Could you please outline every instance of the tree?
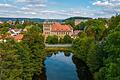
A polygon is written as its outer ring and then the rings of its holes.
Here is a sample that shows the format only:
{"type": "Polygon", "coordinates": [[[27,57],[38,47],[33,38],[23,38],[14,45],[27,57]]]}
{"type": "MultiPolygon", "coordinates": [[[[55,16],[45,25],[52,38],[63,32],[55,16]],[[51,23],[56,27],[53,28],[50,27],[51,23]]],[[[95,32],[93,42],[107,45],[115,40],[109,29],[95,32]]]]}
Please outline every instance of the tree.
{"type": "Polygon", "coordinates": [[[15,45],[14,46],[15,42],[13,40],[9,40],[9,42],[5,43],[0,43],[0,79],[3,80],[21,80],[22,66],[21,62],[19,58],[19,54],[18,56],[17,51],[14,47],[15,45]]]}
{"type": "Polygon", "coordinates": [[[102,59],[104,60],[103,63],[104,61],[103,65],[105,65],[101,68],[100,69],[98,75],[96,76],[98,80],[119,80],[120,78],[120,72],[119,68],[120,64],[120,30],[119,26],[117,27],[116,27],[110,31],[110,32],[106,38],[106,40],[104,42],[103,51],[104,49],[104,54],[108,55],[107,56],[103,56],[103,58],[102,59]],[[99,76],[101,79],[98,79],[99,76]],[[103,75],[104,73],[104,77],[103,75]]]}
{"type": "Polygon", "coordinates": [[[87,21],[86,24],[87,25],[84,31],[79,36],[79,38],[75,39],[73,42],[73,46],[72,46],[76,56],[81,59],[85,62],[86,62],[88,66],[93,73],[95,77],[95,80],[119,80],[120,78],[120,72],[119,68],[120,64],[120,16],[114,16],[116,17],[112,17],[107,23],[107,20],[103,19],[96,19],[87,21]],[[105,24],[109,24],[108,27],[109,28],[106,28],[105,24]]]}
{"type": "Polygon", "coordinates": [[[58,44],[58,36],[54,35],[55,36],[48,36],[46,40],[46,43],[51,44],[58,44]]]}
{"type": "Polygon", "coordinates": [[[88,36],[92,36],[95,37],[96,40],[101,40],[102,38],[101,37],[106,34],[104,34],[105,32],[104,31],[106,30],[106,26],[105,28],[106,22],[100,19],[94,19],[96,20],[91,20],[86,23],[87,25],[86,30],[85,28],[85,32],[86,32],[88,36]]]}
{"type": "Polygon", "coordinates": [[[15,27],[19,29],[24,29],[26,27],[24,25],[20,24],[16,24],[15,27]]]}
{"type": "Polygon", "coordinates": [[[59,44],[63,44],[64,42],[63,38],[60,38],[59,40],[59,44]]]}
{"type": "Polygon", "coordinates": [[[5,24],[2,24],[3,29],[4,27],[8,27],[8,28],[12,26],[8,23],[6,22],[3,23],[5,24]]]}
{"type": "Polygon", "coordinates": [[[0,30],[0,34],[6,34],[8,32],[9,28],[7,27],[2,28],[0,30]]]}
{"type": "Polygon", "coordinates": [[[120,15],[116,15],[118,16],[114,16],[109,20],[108,24],[109,26],[109,30],[113,29],[119,25],[120,21],[120,15]]]}
{"type": "Polygon", "coordinates": [[[73,39],[68,35],[65,35],[63,39],[64,43],[64,44],[68,44],[72,43],[73,39]]]}
{"type": "Polygon", "coordinates": [[[84,30],[86,26],[86,23],[85,22],[81,22],[81,23],[75,26],[75,30],[84,30]]]}
{"type": "MultiPolygon", "coordinates": [[[[32,76],[33,78],[33,75],[39,75],[42,71],[43,66],[44,54],[43,54],[45,46],[44,43],[44,38],[40,32],[36,29],[34,28],[37,28],[33,26],[33,27],[29,29],[27,33],[25,35],[23,40],[23,44],[24,44],[27,46],[25,47],[29,49],[25,51],[28,51],[31,53],[29,54],[27,53],[29,52],[24,52],[27,54],[23,56],[27,57],[25,56],[28,55],[30,56],[28,57],[30,58],[25,58],[29,60],[24,60],[29,62],[30,60],[30,64],[28,65],[31,65],[29,69],[30,71],[30,73],[27,73],[31,75],[27,75],[29,76],[32,76]],[[30,74],[31,72],[32,74],[30,74]]],[[[31,77],[30,79],[32,79],[31,77]]]]}
{"type": "Polygon", "coordinates": [[[75,23],[74,25],[74,20],[72,19],[70,20],[65,20],[65,24],[72,26],[74,29],[75,23]]]}
{"type": "MultiPolygon", "coordinates": [[[[24,33],[24,37],[22,41],[20,42],[19,43],[11,39],[7,39],[7,42],[0,42],[0,79],[3,80],[32,80],[34,75],[40,75],[38,74],[42,73],[43,66],[43,62],[45,55],[46,54],[43,54],[45,46],[44,43],[44,38],[40,32],[38,26],[32,26],[28,31],[24,33]]],[[[5,27],[5,29],[7,28],[9,27],[5,27]]],[[[19,25],[18,23],[17,25],[19,25]]]]}
{"type": "Polygon", "coordinates": [[[96,40],[92,37],[85,37],[83,38],[77,38],[77,39],[73,41],[73,49],[76,55],[77,56],[83,60],[83,61],[87,63],[88,66],[93,73],[99,68],[99,64],[98,66],[99,62],[99,61],[97,57],[99,56],[97,54],[98,48],[94,40],[96,40]]]}
{"type": "Polygon", "coordinates": [[[21,59],[22,67],[22,71],[21,76],[22,80],[32,80],[34,68],[33,67],[34,64],[30,62],[32,62],[32,56],[31,51],[28,45],[24,44],[22,43],[24,42],[19,42],[21,43],[17,43],[15,47],[16,50],[17,48],[17,52],[19,56],[20,61],[21,59]]]}
{"type": "Polygon", "coordinates": [[[19,24],[19,20],[18,18],[15,22],[15,24],[19,24]]]}

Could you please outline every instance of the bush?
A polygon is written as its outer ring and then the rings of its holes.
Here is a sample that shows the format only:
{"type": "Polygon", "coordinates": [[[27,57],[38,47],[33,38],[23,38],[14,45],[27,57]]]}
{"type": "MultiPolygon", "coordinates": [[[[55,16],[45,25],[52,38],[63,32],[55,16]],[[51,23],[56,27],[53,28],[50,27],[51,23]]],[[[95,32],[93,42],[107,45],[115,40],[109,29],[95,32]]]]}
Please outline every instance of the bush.
{"type": "Polygon", "coordinates": [[[55,34],[54,36],[48,36],[46,40],[46,43],[51,44],[58,44],[58,38],[55,34]]]}
{"type": "Polygon", "coordinates": [[[73,39],[68,35],[65,35],[63,39],[64,43],[63,41],[64,44],[68,44],[72,43],[73,39]]]}

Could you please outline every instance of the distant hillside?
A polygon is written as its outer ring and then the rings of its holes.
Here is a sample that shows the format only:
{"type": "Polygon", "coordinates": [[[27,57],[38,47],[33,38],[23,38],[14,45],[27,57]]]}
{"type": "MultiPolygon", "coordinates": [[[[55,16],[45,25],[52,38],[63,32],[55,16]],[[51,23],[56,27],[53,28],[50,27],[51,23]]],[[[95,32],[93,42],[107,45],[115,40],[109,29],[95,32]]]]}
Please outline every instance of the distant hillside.
{"type": "Polygon", "coordinates": [[[32,18],[5,18],[1,17],[0,20],[3,21],[10,21],[8,20],[16,21],[18,19],[20,21],[26,20],[36,22],[40,22],[44,21],[44,19],[32,18]]]}
{"type": "Polygon", "coordinates": [[[93,19],[89,17],[71,17],[64,20],[70,20],[81,19],[93,19]]]}
{"type": "Polygon", "coordinates": [[[20,21],[26,20],[29,21],[34,22],[38,22],[51,21],[63,22],[65,20],[59,19],[46,19],[34,18],[6,18],[0,17],[0,21],[10,21],[8,20],[16,21],[18,19],[20,21]]]}
{"type": "Polygon", "coordinates": [[[16,21],[18,19],[20,21],[27,20],[28,21],[35,22],[39,22],[50,21],[63,22],[67,20],[71,20],[80,19],[91,19],[93,18],[85,17],[72,17],[65,19],[47,19],[33,18],[8,18],[0,17],[0,21],[10,21],[8,20],[16,21]]]}

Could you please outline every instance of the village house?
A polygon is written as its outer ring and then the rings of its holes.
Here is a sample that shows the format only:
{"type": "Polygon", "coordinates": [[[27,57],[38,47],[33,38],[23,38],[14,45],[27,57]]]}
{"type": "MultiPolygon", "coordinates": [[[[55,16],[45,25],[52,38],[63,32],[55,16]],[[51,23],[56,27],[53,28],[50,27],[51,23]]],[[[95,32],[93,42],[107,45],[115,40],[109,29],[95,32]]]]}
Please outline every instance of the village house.
{"type": "Polygon", "coordinates": [[[11,36],[11,38],[12,38],[18,42],[22,41],[22,40],[24,36],[23,34],[17,34],[19,35],[11,36]]]}
{"type": "Polygon", "coordinates": [[[23,39],[23,34],[21,34],[22,30],[23,29],[12,29],[10,28],[8,32],[9,34],[10,32],[10,36],[9,37],[14,39],[19,42],[23,39]]]}
{"type": "Polygon", "coordinates": [[[22,33],[21,35],[22,29],[12,29],[10,28],[8,32],[8,34],[1,34],[0,37],[0,42],[6,42],[8,38],[9,40],[10,38],[15,40],[15,41],[19,42],[23,39],[24,35],[22,33]]]}
{"type": "Polygon", "coordinates": [[[9,34],[10,32],[11,36],[14,36],[20,34],[22,31],[22,29],[12,29],[10,28],[8,32],[9,34]]]}
{"type": "Polygon", "coordinates": [[[18,42],[22,41],[22,40],[24,36],[23,34],[19,34],[14,36],[8,35],[0,35],[0,42],[7,42],[7,39],[13,39],[18,42]]]}

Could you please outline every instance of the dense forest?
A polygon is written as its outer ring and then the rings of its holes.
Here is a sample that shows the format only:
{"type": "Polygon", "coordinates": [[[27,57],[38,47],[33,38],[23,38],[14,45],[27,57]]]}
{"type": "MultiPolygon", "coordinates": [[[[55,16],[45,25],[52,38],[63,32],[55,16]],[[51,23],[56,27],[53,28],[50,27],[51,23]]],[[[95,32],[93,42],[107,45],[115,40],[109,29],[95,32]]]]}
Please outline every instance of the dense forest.
{"type": "MultiPolygon", "coordinates": [[[[35,25],[31,24],[34,25],[29,29],[28,30],[28,31],[24,33],[24,37],[22,41],[20,42],[16,42],[15,40],[11,39],[7,39],[7,42],[3,43],[5,42],[0,42],[0,80],[34,80],[32,79],[34,75],[38,75],[42,73],[43,64],[44,54],[43,55],[44,51],[44,46],[45,48],[44,42],[44,38],[41,33],[40,25],[38,28],[38,26],[34,27],[35,25]]],[[[3,29],[4,29],[4,25],[3,27],[0,28],[3,29]]],[[[1,32],[2,35],[4,31],[2,31],[1,32]]],[[[6,27],[7,29],[10,27],[6,27]]],[[[22,25],[23,27],[25,26],[23,25],[22,25]]],[[[4,23],[7,24],[9,23],[4,23]]],[[[17,24],[20,25],[22,24],[17,24]]],[[[4,34],[7,35],[6,33],[4,34]]],[[[30,23],[29,25],[31,25],[30,23]]],[[[15,27],[17,27],[16,25],[15,27]]],[[[5,29],[5,33],[6,31],[5,29]]],[[[27,25],[28,27],[28,24],[27,25]]]]}
{"type": "MultiPolygon", "coordinates": [[[[120,80],[120,69],[119,71],[120,63],[120,15],[116,16],[114,16],[110,19],[95,19],[89,20],[86,22],[84,22],[84,27],[83,32],[79,34],[79,38],[75,39],[73,42],[73,49],[75,53],[76,56],[84,61],[88,66],[91,71],[94,75],[95,80],[120,80]]],[[[81,25],[77,26],[80,27],[80,26],[81,25]]]]}

